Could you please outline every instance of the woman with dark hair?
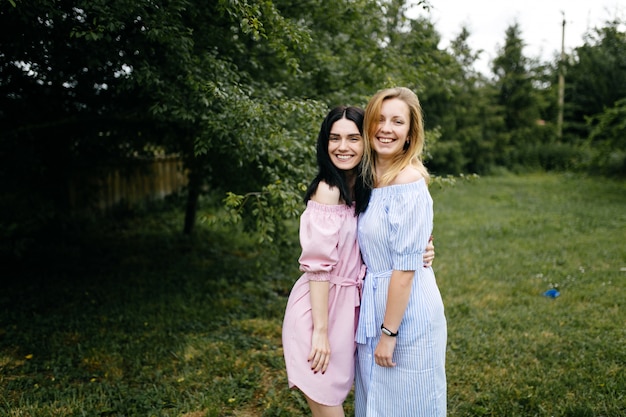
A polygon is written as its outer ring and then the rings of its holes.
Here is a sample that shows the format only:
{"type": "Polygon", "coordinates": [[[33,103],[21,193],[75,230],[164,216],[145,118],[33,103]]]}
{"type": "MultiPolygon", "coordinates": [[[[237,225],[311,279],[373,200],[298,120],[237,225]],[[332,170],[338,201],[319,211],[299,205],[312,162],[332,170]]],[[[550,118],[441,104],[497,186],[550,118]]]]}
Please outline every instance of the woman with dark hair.
{"type": "Polygon", "coordinates": [[[369,199],[369,189],[365,189],[363,181],[355,181],[360,174],[360,164],[363,153],[362,131],[364,112],[360,107],[339,106],[332,109],[322,123],[317,142],[316,149],[318,173],[307,189],[304,199],[306,204],[315,194],[321,181],[332,187],[337,187],[340,193],[340,197],[344,204],[350,206],[353,202],[362,207],[356,207],[356,215],[363,211],[369,199]],[[337,143],[340,138],[336,133],[331,133],[335,123],[344,119],[352,134],[351,138],[357,149],[357,154],[355,158],[348,160],[343,155],[342,160],[335,157],[330,148],[331,143],[337,143]],[[347,166],[343,162],[350,162],[347,166]],[[352,122],[353,126],[348,122],[352,122]]]}
{"type": "MultiPolygon", "coordinates": [[[[361,159],[364,151],[363,126],[364,112],[361,108],[341,106],[331,110],[323,121],[317,140],[317,157],[318,173],[305,193],[306,208],[301,216],[299,233],[302,252],[299,261],[303,274],[294,285],[290,294],[284,318],[282,335],[285,361],[290,388],[298,388],[305,396],[314,417],[344,417],[342,405],[352,387],[354,377],[355,333],[359,311],[361,286],[365,271],[357,241],[357,217],[367,206],[369,190],[360,178],[361,159]]],[[[434,257],[434,250],[424,255],[424,264],[429,265],[434,257]]]]}

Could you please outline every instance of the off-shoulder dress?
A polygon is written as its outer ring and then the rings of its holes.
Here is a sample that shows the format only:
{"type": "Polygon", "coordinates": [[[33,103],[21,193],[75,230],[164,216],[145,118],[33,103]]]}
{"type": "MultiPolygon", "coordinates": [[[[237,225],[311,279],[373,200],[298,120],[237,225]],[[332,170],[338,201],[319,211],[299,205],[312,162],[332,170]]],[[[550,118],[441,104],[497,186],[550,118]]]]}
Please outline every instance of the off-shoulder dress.
{"type": "Polygon", "coordinates": [[[283,322],[282,338],[289,388],[296,387],[314,401],[324,405],[333,406],[342,405],[354,382],[355,334],[359,314],[360,292],[365,271],[357,241],[357,218],[352,207],[345,205],[325,205],[309,200],[300,220],[300,242],[302,250],[299,260],[300,269],[303,273],[294,285],[290,293],[283,322]],[[307,358],[310,352],[313,327],[310,298],[309,281],[329,281],[328,322],[328,332],[331,354],[328,370],[323,374],[313,372],[307,358]]]}

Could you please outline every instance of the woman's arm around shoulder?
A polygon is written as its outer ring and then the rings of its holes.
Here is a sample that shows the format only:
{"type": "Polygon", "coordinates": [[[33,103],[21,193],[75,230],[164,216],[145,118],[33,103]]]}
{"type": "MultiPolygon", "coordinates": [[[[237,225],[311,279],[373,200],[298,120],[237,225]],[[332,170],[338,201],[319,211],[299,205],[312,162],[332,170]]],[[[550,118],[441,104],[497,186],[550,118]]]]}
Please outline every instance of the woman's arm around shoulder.
{"type": "Polygon", "coordinates": [[[393,185],[406,184],[416,182],[424,177],[422,174],[415,166],[409,165],[400,171],[393,181],[393,185]]]}
{"type": "Polygon", "coordinates": [[[341,204],[340,198],[340,192],[338,188],[329,186],[326,182],[320,181],[315,192],[311,197],[311,200],[317,203],[328,205],[337,205],[341,204]]]}

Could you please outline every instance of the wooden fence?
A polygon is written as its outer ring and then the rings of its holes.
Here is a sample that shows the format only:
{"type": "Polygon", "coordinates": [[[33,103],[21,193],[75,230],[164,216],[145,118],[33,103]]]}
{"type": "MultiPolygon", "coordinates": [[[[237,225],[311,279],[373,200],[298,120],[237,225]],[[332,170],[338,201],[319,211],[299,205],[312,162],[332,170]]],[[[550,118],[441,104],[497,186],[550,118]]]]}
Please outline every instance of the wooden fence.
{"type": "Polygon", "coordinates": [[[131,207],[150,200],[161,199],[181,189],[187,185],[187,174],[183,169],[182,160],[177,155],[137,161],[132,167],[112,167],[99,175],[87,178],[76,178],[70,181],[69,190],[70,207],[74,210],[80,210],[86,208],[96,208],[102,211],[121,205],[131,207]]]}

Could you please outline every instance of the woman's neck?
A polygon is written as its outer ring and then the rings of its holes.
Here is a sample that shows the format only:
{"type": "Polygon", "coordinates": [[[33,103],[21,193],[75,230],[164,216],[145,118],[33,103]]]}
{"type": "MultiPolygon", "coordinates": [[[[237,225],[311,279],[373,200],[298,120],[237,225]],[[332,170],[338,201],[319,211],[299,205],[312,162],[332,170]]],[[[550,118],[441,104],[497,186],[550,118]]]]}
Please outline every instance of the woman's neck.
{"type": "Polygon", "coordinates": [[[392,165],[392,160],[388,159],[382,159],[378,157],[375,162],[375,170],[376,182],[378,183],[380,180],[391,167],[392,165]]]}

